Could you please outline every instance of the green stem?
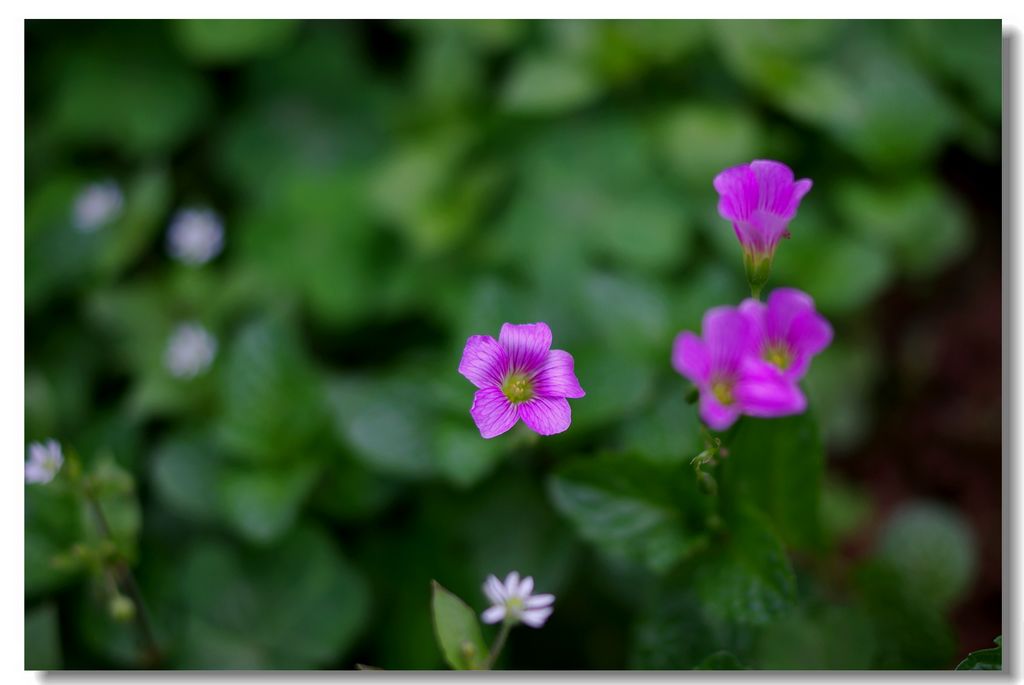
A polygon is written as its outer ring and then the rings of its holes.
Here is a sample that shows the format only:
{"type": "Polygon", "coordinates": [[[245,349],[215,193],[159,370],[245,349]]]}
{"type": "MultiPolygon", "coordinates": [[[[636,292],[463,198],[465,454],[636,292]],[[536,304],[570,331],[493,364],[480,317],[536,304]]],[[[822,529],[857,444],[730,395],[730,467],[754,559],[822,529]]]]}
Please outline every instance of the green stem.
{"type": "Polygon", "coordinates": [[[502,624],[498,635],[493,644],[485,664],[485,670],[491,670],[503,648],[513,623],[507,618],[502,624]]]}
{"type": "MultiPolygon", "coordinates": [[[[137,623],[146,647],[146,662],[150,665],[155,667],[160,661],[160,652],[153,628],[143,601],[140,589],[130,568],[122,559],[118,558],[113,563],[113,572],[115,577],[126,590],[136,608],[137,623]]],[[[108,522],[103,512],[102,508],[91,487],[87,483],[83,491],[93,513],[101,533],[105,537],[112,543],[116,545],[108,522]]]]}

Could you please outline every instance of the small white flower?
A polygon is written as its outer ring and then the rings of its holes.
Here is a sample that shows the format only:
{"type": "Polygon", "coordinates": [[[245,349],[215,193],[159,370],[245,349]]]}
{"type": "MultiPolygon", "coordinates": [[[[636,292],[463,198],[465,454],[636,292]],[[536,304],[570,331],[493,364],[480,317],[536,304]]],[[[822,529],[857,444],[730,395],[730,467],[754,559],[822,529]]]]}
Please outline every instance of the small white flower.
{"type": "Polygon", "coordinates": [[[49,483],[59,471],[64,460],[60,444],[55,440],[49,439],[43,443],[31,443],[28,449],[29,459],[25,466],[25,482],[42,484],[49,483]]]}
{"type": "Polygon", "coordinates": [[[212,363],[217,350],[217,339],[201,325],[195,322],[188,322],[179,325],[170,336],[165,354],[165,365],[174,376],[181,378],[192,378],[206,371],[212,363]]]}
{"type": "Polygon", "coordinates": [[[169,226],[167,236],[167,249],[172,258],[189,265],[202,265],[215,257],[222,251],[224,240],[224,231],[221,219],[212,209],[189,208],[178,211],[173,218],[169,226]]]}
{"type": "Polygon", "coordinates": [[[118,184],[113,179],[87,185],[76,197],[73,204],[72,219],[74,227],[81,232],[89,233],[93,232],[117,218],[123,208],[123,194],[118,184]]]}
{"type": "Polygon", "coordinates": [[[542,626],[553,612],[554,594],[532,594],[534,586],[533,578],[529,576],[521,580],[517,571],[510,572],[503,583],[493,575],[489,575],[483,587],[484,592],[493,605],[482,613],[482,618],[485,623],[492,624],[507,620],[512,623],[522,622],[531,627],[538,628],[542,626]]]}

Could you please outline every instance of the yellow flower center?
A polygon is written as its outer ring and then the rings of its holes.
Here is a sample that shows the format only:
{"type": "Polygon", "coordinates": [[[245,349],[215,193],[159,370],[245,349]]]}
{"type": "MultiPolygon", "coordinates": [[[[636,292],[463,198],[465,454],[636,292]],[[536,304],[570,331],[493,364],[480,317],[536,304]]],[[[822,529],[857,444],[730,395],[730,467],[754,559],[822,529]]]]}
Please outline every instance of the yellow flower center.
{"type": "Polygon", "coordinates": [[[734,398],[732,390],[731,384],[723,381],[715,381],[711,387],[711,391],[715,398],[723,405],[730,405],[734,402],[734,398]]]}
{"type": "Polygon", "coordinates": [[[533,398],[535,395],[531,379],[526,375],[519,373],[513,373],[507,377],[502,386],[502,390],[509,401],[515,404],[525,402],[533,398]]]}
{"type": "Polygon", "coordinates": [[[785,345],[781,344],[770,345],[765,348],[762,356],[767,361],[778,368],[783,370],[787,369],[793,360],[791,353],[785,345]]]}

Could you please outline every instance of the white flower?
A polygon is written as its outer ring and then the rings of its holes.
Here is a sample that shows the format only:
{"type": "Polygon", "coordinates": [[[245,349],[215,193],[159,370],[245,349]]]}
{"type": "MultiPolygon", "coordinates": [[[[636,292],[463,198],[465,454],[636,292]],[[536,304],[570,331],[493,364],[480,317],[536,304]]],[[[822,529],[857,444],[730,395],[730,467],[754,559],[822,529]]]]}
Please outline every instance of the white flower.
{"type": "Polygon", "coordinates": [[[222,251],[224,240],[224,230],[220,217],[213,211],[209,209],[190,208],[177,211],[168,228],[167,247],[169,254],[175,259],[186,264],[201,265],[216,257],[222,251]]]}
{"type": "Polygon", "coordinates": [[[188,322],[179,325],[170,336],[165,355],[165,365],[174,376],[181,378],[192,378],[204,372],[212,364],[217,348],[217,339],[201,325],[194,322],[188,322]]]}
{"type": "Polygon", "coordinates": [[[76,197],[73,204],[72,218],[74,227],[81,232],[90,233],[111,222],[120,214],[123,206],[123,194],[118,184],[113,179],[87,185],[76,197]]]}
{"type": "Polygon", "coordinates": [[[482,613],[482,618],[485,623],[491,624],[506,621],[513,623],[522,622],[533,628],[540,628],[553,612],[554,594],[531,594],[534,587],[533,578],[529,576],[520,580],[519,573],[514,571],[508,574],[503,584],[493,575],[489,575],[483,587],[485,593],[493,605],[482,613]]]}
{"type": "Polygon", "coordinates": [[[48,483],[53,479],[60,469],[64,460],[60,444],[55,440],[49,439],[44,443],[31,443],[28,448],[29,459],[25,466],[25,482],[43,484],[48,483]]]}

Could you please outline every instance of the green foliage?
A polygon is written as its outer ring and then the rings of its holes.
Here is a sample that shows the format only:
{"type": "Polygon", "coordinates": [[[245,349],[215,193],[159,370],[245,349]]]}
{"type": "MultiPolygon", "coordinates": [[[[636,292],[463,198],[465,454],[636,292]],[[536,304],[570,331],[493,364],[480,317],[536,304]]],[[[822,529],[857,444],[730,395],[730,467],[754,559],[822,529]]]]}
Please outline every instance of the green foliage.
{"type": "Polygon", "coordinates": [[[906,505],[892,515],[880,537],[878,555],[903,576],[905,584],[924,602],[945,610],[963,595],[973,579],[977,562],[976,544],[971,530],[956,512],[940,505],[926,502],[914,502],[906,505]]]}
{"type": "Polygon", "coordinates": [[[479,623],[473,610],[460,599],[436,582],[432,580],[432,611],[435,631],[439,645],[449,666],[457,670],[477,669],[483,666],[488,650],[483,640],[479,623]]]}
{"type": "Polygon", "coordinates": [[[967,655],[967,657],[957,665],[956,670],[1002,670],[1002,637],[998,636],[994,640],[997,646],[994,648],[976,650],[967,655]]]}
{"type": "Polygon", "coordinates": [[[708,508],[707,498],[700,493],[689,469],[649,463],[634,455],[607,455],[576,461],[560,469],[549,483],[555,506],[575,524],[581,536],[611,553],[623,555],[644,563],[656,571],[666,571],[707,543],[704,521],[708,508]]]}
{"type": "MultiPolygon", "coordinates": [[[[961,519],[947,511],[903,510],[884,523],[874,555],[857,568],[847,554],[875,519],[874,488],[825,475],[827,459],[876,445],[875,423],[905,396],[902,371],[933,378],[928,354],[894,355],[890,332],[878,329],[894,286],[905,296],[948,291],[946,280],[988,228],[998,172],[1001,105],[1001,30],[998,21],[345,21],[26,22],[25,241],[25,433],[28,441],[53,436],[80,454],[112,530],[117,554],[137,575],[167,668],[348,668],[357,662],[392,668],[480,667],[459,648],[468,638],[479,660],[485,653],[477,622],[483,578],[516,570],[559,598],[544,631],[517,630],[503,659],[513,668],[945,668],[955,652],[949,616],[977,577],[977,544],[961,519]],[[681,330],[698,330],[706,309],[748,296],[734,229],[716,213],[715,173],[755,158],[780,158],[815,183],[779,249],[768,285],[804,288],[834,325],[836,338],[803,380],[814,415],[740,422],[698,480],[690,461],[708,446],[686,383],[669,366],[672,339],[681,330]],[[586,397],[572,401],[572,429],[542,439],[523,427],[484,441],[468,414],[475,388],[455,371],[467,336],[530,320],[550,323],[556,348],[570,351],[586,397]],[[166,229],[175,210],[208,205],[224,218],[225,252],[199,268],[175,263],[166,252],[166,229]],[[165,365],[169,335],[184,321],[199,321],[218,341],[214,363],[195,378],[176,378],[165,365]],[[90,233],[74,227],[74,202],[86,185],[110,179],[124,193],[121,213],[90,233]],[[427,587],[438,578],[456,594],[435,588],[433,621],[427,587]]],[[[115,620],[96,514],[60,479],[25,489],[26,664],[77,669],[153,666],[135,623],[115,620]]]]}

